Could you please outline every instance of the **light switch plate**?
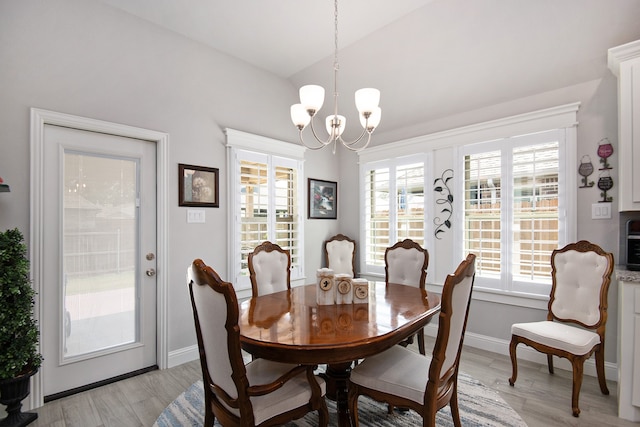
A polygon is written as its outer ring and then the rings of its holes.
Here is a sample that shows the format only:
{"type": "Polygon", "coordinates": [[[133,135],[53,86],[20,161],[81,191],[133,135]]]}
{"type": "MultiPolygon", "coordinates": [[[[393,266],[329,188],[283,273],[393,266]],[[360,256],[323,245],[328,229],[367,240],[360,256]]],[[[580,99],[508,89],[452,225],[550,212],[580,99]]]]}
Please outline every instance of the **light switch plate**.
{"type": "Polygon", "coordinates": [[[205,223],[205,210],[203,209],[188,209],[187,212],[187,223],[205,223]]]}
{"type": "Polygon", "coordinates": [[[592,206],[592,219],[611,219],[611,203],[593,203],[592,206]]]}

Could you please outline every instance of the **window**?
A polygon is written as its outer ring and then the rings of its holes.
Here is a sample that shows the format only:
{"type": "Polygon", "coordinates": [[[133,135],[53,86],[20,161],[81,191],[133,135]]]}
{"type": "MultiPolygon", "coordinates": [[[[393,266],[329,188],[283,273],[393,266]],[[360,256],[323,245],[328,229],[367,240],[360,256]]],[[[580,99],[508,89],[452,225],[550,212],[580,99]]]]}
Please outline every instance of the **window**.
{"type": "Polygon", "coordinates": [[[407,158],[394,159],[389,161],[365,163],[361,168],[362,180],[364,187],[362,205],[364,209],[363,234],[365,242],[362,255],[364,259],[364,273],[384,274],[384,256],[386,248],[401,240],[409,238],[424,246],[426,233],[425,198],[426,180],[424,154],[407,158]]]}
{"type": "Polygon", "coordinates": [[[429,281],[435,289],[469,251],[478,255],[476,263],[477,271],[473,298],[538,308],[550,292],[549,259],[552,250],[576,239],[577,161],[577,113],[581,103],[576,102],[420,136],[371,148],[358,153],[360,168],[360,216],[362,249],[359,254],[362,274],[384,274],[384,248],[409,235],[430,251],[429,281]],[[448,169],[454,170],[451,184],[453,207],[447,232],[434,236],[435,223],[443,212],[434,189],[434,179],[448,169]],[[416,184],[420,173],[424,175],[421,193],[416,184]],[[403,194],[403,170],[406,174],[403,194]],[[407,204],[411,195],[414,205],[407,204]]]}
{"type": "Polygon", "coordinates": [[[229,153],[230,206],[233,212],[230,216],[230,250],[229,263],[234,285],[240,290],[250,288],[248,265],[248,256],[256,246],[267,240],[279,245],[291,253],[291,279],[295,280],[303,277],[303,222],[302,213],[304,208],[303,165],[302,157],[305,150],[299,146],[227,129],[227,142],[229,153]],[[262,152],[263,147],[269,147],[271,153],[262,152]]]}
{"type": "Polygon", "coordinates": [[[551,252],[569,241],[568,230],[565,225],[566,211],[566,175],[565,134],[563,129],[544,132],[462,146],[459,151],[460,167],[464,177],[461,181],[463,198],[462,214],[463,252],[476,254],[476,286],[498,290],[549,295],[551,282],[550,267],[551,252]]]}

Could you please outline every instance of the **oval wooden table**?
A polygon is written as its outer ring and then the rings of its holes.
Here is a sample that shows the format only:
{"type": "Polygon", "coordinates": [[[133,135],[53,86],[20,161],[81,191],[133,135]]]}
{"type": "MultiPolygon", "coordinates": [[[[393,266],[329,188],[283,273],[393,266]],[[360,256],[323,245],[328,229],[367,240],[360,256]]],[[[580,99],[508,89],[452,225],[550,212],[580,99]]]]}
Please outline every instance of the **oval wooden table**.
{"type": "Polygon", "coordinates": [[[371,281],[368,303],[337,305],[316,305],[316,284],[297,287],[284,291],[249,299],[241,303],[239,323],[242,347],[246,351],[258,357],[276,361],[300,364],[326,364],[327,397],[337,402],[339,426],[349,425],[347,402],[347,386],[352,362],[381,352],[411,336],[423,328],[440,309],[440,296],[415,287],[371,281]]]}

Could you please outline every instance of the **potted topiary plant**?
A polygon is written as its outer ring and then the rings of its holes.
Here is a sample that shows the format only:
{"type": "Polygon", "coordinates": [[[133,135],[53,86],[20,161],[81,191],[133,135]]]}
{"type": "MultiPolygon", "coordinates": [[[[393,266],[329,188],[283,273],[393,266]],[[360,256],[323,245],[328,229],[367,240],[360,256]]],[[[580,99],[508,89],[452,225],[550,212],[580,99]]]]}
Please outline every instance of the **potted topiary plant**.
{"type": "Polygon", "coordinates": [[[11,426],[25,426],[37,418],[37,413],[21,413],[21,401],[28,396],[30,377],[35,374],[40,366],[42,358],[38,350],[39,331],[33,315],[34,299],[35,293],[31,285],[29,274],[29,261],[26,255],[26,246],[21,232],[16,228],[0,233],[0,383],[0,403],[7,406],[7,417],[0,421],[0,427],[11,426]]]}

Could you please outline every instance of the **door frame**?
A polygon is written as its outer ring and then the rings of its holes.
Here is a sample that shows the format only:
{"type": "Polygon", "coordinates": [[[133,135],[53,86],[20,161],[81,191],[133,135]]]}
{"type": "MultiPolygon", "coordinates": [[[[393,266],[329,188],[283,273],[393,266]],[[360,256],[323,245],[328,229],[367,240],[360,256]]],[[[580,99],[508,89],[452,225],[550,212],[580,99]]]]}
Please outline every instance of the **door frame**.
{"type": "MultiPolygon", "coordinates": [[[[44,126],[48,124],[150,141],[156,144],[157,240],[157,278],[156,352],[157,364],[160,369],[166,369],[168,365],[168,284],[169,271],[168,256],[168,170],[169,134],[161,132],[35,108],[30,109],[30,224],[29,255],[31,270],[32,286],[36,292],[34,311],[34,317],[38,324],[43,317],[43,307],[39,297],[42,293],[44,269],[43,263],[44,255],[43,235],[44,219],[44,207],[43,198],[44,176],[43,172],[44,162],[44,126]]],[[[43,374],[41,370],[31,378],[31,391],[28,402],[30,409],[42,406],[44,402],[43,374]]],[[[41,337],[37,347],[41,348],[41,337]]]]}

